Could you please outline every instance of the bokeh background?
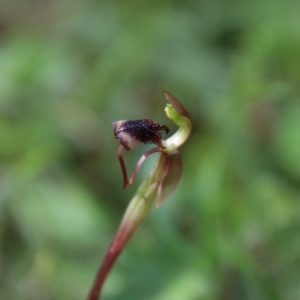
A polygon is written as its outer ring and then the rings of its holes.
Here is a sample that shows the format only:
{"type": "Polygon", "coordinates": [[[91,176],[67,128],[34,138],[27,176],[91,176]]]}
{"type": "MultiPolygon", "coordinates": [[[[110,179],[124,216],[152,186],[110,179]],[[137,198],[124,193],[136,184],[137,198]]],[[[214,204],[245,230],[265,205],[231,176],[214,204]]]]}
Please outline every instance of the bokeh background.
{"type": "MultiPolygon", "coordinates": [[[[170,91],[182,101],[193,118],[194,126],[192,135],[182,149],[184,166],[182,179],[177,190],[160,209],[152,211],[136,233],[114,267],[103,289],[103,300],[159,300],[300,299],[300,26],[300,2],[272,0],[141,1],[43,0],[2,0],[0,14],[0,299],[14,299],[85,299],[107,248],[118,226],[127,205],[138,186],[153,167],[156,157],[149,158],[139,173],[135,185],[123,191],[121,173],[116,154],[118,142],[113,135],[111,122],[122,119],[136,119],[148,117],[170,127],[172,133],[177,129],[164,114],[165,101],[163,89],[170,91]]],[[[132,152],[124,154],[127,166],[131,171],[136,161],[149,146],[142,146],[132,152]]]]}

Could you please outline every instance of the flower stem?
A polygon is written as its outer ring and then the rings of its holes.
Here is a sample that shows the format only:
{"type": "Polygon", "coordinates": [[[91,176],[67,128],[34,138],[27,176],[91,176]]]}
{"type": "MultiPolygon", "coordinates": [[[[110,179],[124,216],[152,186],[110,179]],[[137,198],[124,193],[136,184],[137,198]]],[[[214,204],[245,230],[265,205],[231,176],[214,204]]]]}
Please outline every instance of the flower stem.
{"type": "Polygon", "coordinates": [[[156,196],[157,189],[160,179],[163,174],[157,164],[155,168],[142,184],[131,201],[125,213],[117,232],[112,241],[109,247],[99,270],[87,300],[97,300],[100,295],[104,282],[108,274],[114,263],[133,234],[148,213],[152,206],[156,196]]]}

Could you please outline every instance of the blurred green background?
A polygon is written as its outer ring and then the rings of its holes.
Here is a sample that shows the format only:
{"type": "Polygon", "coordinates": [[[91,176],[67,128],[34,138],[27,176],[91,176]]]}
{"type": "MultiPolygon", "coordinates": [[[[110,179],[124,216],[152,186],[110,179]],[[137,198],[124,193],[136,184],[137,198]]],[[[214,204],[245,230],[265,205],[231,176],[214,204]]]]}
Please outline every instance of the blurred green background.
{"type": "MultiPolygon", "coordinates": [[[[155,154],[143,166],[133,187],[123,190],[121,173],[116,154],[118,143],[112,132],[111,122],[122,119],[136,119],[148,117],[170,127],[172,133],[177,129],[164,114],[165,100],[162,90],[167,89],[182,101],[193,118],[194,126],[192,135],[182,149],[184,167],[182,179],[175,193],[159,210],[153,210],[136,233],[114,267],[103,289],[103,300],[159,300],[300,299],[300,38],[300,1],[248,0],[165,1],[19,0],[2,0],[0,6],[0,299],[85,299],[91,286],[101,261],[122,217],[123,212],[135,191],[155,163],[155,154]]],[[[123,155],[130,172],[141,154],[152,146],[141,146],[134,151],[123,155]]]]}

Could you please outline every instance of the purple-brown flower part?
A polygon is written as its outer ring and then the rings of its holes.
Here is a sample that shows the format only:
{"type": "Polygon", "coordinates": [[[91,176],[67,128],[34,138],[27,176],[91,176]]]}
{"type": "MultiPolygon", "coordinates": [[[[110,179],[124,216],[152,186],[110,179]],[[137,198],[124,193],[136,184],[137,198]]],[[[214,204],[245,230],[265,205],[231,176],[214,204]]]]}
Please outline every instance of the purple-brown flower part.
{"type": "Polygon", "coordinates": [[[123,158],[122,153],[124,147],[128,151],[135,149],[139,144],[141,142],[145,144],[152,143],[158,146],[157,150],[146,155],[145,158],[152,153],[157,152],[164,148],[162,144],[162,136],[161,131],[169,132],[169,128],[165,125],[161,125],[149,119],[142,119],[138,120],[123,120],[117,121],[112,123],[115,137],[120,140],[120,145],[118,149],[118,157],[122,172],[123,178],[123,189],[129,184],[133,184],[136,173],[142,163],[138,164],[134,172],[129,181],[128,180],[126,168],[123,158]]]}
{"type": "Polygon", "coordinates": [[[117,121],[112,123],[114,131],[115,137],[120,140],[120,142],[127,151],[132,150],[137,147],[140,142],[145,144],[152,143],[157,145],[163,149],[161,142],[162,138],[161,131],[169,132],[168,126],[158,124],[158,123],[153,121],[149,119],[141,119],[139,120],[130,120],[126,121],[126,120],[117,121]]]}
{"type": "Polygon", "coordinates": [[[124,162],[122,154],[124,147],[120,144],[118,148],[117,154],[118,156],[119,162],[120,164],[123,177],[123,188],[125,189],[128,184],[127,173],[126,167],[124,162]]]}

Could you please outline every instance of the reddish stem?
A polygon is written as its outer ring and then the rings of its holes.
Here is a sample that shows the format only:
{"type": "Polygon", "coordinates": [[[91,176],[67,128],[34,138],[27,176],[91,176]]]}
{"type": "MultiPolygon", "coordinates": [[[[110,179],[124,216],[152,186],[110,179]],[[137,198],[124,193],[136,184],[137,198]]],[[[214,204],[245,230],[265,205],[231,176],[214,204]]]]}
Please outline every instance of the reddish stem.
{"type": "Polygon", "coordinates": [[[93,285],[87,300],[97,300],[100,295],[104,282],[108,274],[114,263],[125,246],[137,227],[137,225],[134,229],[128,221],[125,225],[122,222],[114,238],[111,243],[105,256],[102,264],[97,274],[93,285]]]}

